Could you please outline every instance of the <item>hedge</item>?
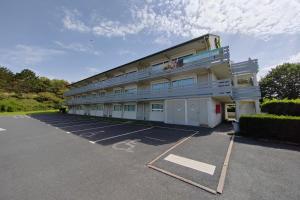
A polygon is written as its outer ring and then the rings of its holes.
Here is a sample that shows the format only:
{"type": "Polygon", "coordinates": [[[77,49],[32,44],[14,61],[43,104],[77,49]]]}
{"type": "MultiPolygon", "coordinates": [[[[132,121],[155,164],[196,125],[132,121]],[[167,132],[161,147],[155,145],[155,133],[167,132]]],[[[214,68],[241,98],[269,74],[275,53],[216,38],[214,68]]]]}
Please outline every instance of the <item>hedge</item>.
{"type": "Polygon", "coordinates": [[[287,141],[298,143],[300,143],[300,116],[282,116],[267,114],[259,114],[255,115],[245,115],[241,116],[239,121],[240,129],[240,134],[246,136],[261,138],[266,138],[278,140],[287,141]]]}
{"type": "Polygon", "coordinates": [[[280,115],[287,115],[296,116],[300,116],[300,99],[297,99],[293,100],[268,100],[264,101],[261,105],[261,108],[262,112],[271,114],[280,115]]]}

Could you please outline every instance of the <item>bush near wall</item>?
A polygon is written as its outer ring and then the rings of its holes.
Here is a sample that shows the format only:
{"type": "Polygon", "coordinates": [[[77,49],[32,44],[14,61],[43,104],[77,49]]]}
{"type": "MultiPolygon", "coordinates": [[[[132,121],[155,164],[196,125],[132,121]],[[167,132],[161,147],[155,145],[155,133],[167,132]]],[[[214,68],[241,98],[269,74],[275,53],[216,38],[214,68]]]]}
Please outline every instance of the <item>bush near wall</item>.
{"type": "Polygon", "coordinates": [[[259,114],[255,115],[245,115],[241,116],[239,121],[240,129],[240,134],[246,136],[261,138],[266,138],[278,140],[288,141],[298,143],[300,143],[300,116],[286,116],[280,115],[282,116],[267,114],[259,114]]]}
{"type": "Polygon", "coordinates": [[[280,115],[287,115],[296,116],[300,116],[300,99],[296,99],[294,100],[266,100],[261,104],[261,108],[262,112],[271,114],[280,115]]]}

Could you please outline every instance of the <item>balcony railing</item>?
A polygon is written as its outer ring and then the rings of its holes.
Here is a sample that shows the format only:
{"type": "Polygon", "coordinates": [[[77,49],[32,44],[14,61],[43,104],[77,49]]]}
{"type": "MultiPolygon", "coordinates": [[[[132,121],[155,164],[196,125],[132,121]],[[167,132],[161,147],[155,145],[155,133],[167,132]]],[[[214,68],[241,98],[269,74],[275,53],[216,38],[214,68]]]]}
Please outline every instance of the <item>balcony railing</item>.
{"type": "Polygon", "coordinates": [[[233,99],[236,100],[245,100],[249,99],[254,100],[252,99],[257,100],[261,98],[261,94],[259,86],[252,86],[248,87],[238,87],[240,88],[234,87],[233,90],[233,99]]]}
{"type": "Polygon", "coordinates": [[[207,68],[214,65],[220,64],[224,62],[229,62],[229,46],[221,48],[203,52],[184,58],[180,61],[182,65],[174,65],[167,68],[162,69],[158,70],[155,70],[150,67],[147,69],[121,76],[111,78],[107,80],[95,83],[90,84],[79,88],[74,88],[65,93],[65,96],[70,96],[76,94],[83,93],[95,90],[103,89],[109,87],[120,85],[147,79],[152,78],[157,78],[172,74],[188,71],[195,69],[202,68],[207,68]]]}
{"type": "Polygon", "coordinates": [[[163,99],[178,98],[182,97],[205,96],[231,96],[232,94],[231,80],[229,79],[223,80],[213,81],[203,84],[196,84],[187,86],[177,87],[172,87],[160,89],[141,89],[134,93],[108,94],[104,96],[88,97],[85,98],[71,99],[67,101],[67,105],[86,104],[90,104],[112,102],[118,102],[137,101],[154,100],[163,99]]]}
{"type": "Polygon", "coordinates": [[[238,75],[250,73],[257,73],[258,71],[258,63],[257,59],[252,59],[254,60],[249,59],[249,60],[243,62],[235,63],[231,64],[231,68],[233,76],[234,75],[238,75]]]}

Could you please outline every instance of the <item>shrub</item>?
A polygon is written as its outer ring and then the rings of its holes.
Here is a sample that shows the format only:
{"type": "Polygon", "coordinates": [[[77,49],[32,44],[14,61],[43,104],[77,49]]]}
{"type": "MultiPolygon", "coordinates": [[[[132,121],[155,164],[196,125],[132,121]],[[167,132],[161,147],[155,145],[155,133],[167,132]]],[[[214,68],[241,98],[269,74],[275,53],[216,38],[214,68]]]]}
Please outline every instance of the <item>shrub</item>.
{"type": "Polygon", "coordinates": [[[290,100],[277,100],[273,99],[275,100],[267,100],[262,103],[261,108],[262,112],[269,113],[269,114],[282,115],[300,116],[300,99],[290,100]]]}
{"type": "Polygon", "coordinates": [[[239,121],[240,125],[240,134],[246,136],[262,138],[266,138],[278,140],[289,141],[293,142],[300,143],[300,116],[280,116],[268,114],[259,114],[255,115],[247,115],[241,116],[239,121]]]}

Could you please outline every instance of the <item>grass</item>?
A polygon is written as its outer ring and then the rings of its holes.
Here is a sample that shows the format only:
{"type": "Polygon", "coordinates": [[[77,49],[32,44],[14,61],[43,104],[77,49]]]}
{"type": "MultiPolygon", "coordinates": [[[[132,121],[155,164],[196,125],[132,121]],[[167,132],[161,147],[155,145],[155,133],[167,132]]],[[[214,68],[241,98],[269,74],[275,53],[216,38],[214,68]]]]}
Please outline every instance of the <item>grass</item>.
{"type": "Polygon", "coordinates": [[[53,114],[58,113],[58,110],[39,110],[37,111],[26,111],[10,112],[0,112],[0,116],[7,116],[22,115],[40,114],[53,114]]]}

